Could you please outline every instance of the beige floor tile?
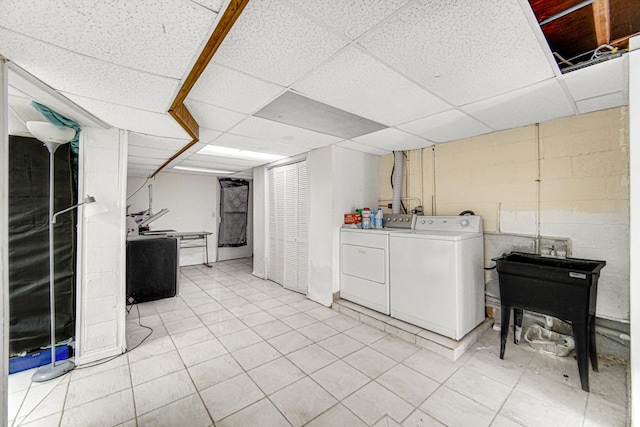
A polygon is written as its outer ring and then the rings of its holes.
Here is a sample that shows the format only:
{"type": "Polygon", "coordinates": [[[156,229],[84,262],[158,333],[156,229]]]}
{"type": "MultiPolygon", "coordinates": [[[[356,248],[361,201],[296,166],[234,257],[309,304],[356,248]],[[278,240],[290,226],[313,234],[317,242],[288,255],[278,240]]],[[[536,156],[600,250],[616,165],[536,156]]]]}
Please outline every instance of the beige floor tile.
{"type": "Polygon", "coordinates": [[[247,301],[245,304],[232,307],[227,307],[227,309],[237,317],[241,317],[245,316],[262,311],[259,307],[247,301]]]}
{"type": "Polygon", "coordinates": [[[366,345],[369,345],[378,340],[388,335],[388,334],[380,330],[368,325],[361,324],[344,332],[347,335],[361,342],[366,345]]]}
{"type": "Polygon", "coordinates": [[[308,314],[298,312],[298,313],[282,318],[281,321],[291,327],[295,329],[299,329],[303,327],[312,324],[318,321],[312,317],[307,315],[308,314]]]}
{"type": "Polygon", "coordinates": [[[441,383],[445,381],[458,369],[463,365],[459,362],[453,362],[449,359],[426,349],[422,349],[417,352],[405,360],[403,364],[441,383]]]}
{"type": "Polygon", "coordinates": [[[242,427],[249,426],[272,427],[289,427],[290,425],[286,419],[270,401],[265,398],[255,403],[216,423],[217,427],[242,427]]]}
{"type": "Polygon", "coordinates": [[[445,427],[444,425],[432,417],[426,414],[418,409],[416,409],[413,413],[408,416],[402,424],[403,427],[445,427]]]}
{"type": "Polygon", "coordinates": [[[595,393],[612,403],[617,404],[628,401],[628,390],[627,385],[629,382],[627,366],[621,363],[601,358],[599,360],[599,372],[594,372],[590,367],[590,392],[595,393]]]}
{"type": "Polygon", "coordinates": [[[322,306],[318,306],[318,307],[308,310],[304,313],[320,321],[326,320],[339,315],[338,311],[333,310],[330,308],[322,306]]]}
{"type": "Polygon", "coordinates": [[[65,408],[72,408],[131,387],[129,367],[125,365],[106,371],[98,373],[92,376],[70,381],[66,401],[65,408]]]}
{"type": "Polygon", "coordinates": [[[305,426],[310,427],[325,427],[329,426],[334,427],[366,427],[367,424],[350,411],[342,404],[337,404],[314,419],[305,426]]]}
{"type": "Polygon", "coordinates": [[[62,412],[57,412],[59,413],[52,414],[48,416],[29,422],[26,420],[21,421],[19,425],[21,427],[57,427],[61,425],[60,423],[62,414],[62,412]]]}
{"type": "Polygon", "coordinates": [[[385,415],[388,415],[399,423],[413,411],[413,406],[377,383],[371,382],[360,389],[342,401],[345,406],[370,425],[374,423],[385,415]]]}
{"type": "Polygon", "coordinates": [[[212,421],[209,416],[200,396],[196,393],[161,407],[155,410],[138,417],[138,427],[171,427],[178,426],[201,427],[207,427],[212,425],[212,421]]]}
{"type": "Polygon", "coordinates": [[[220,337],[234,333],[249,328],[245,324],[238,319],[234,318],[232,319],[226,320],[209,325],[208,327],[215,336],[220,337]]]}
{"type": "Polygon", "coordinates": [[[301,312],[292,307],[283,303],[283,305],[278,306],[265,310],[276,318],[281,319],[301,312]]]}
{"type": "Polygon", "coordinates": [[[32,383],[31,380],[32,377],[37,368],[31,369],[11,374],[8,377],[8,393],[15,393],[19,391],[26,390],[29,388],[32,383]]]}
{"type": "Polygon", "coordinates": [[[178,350],[180,355],[186,366],[192,366],[217,357],[227,353],[227,349],[221,344],[219,340],[215,338],[185,347],[178,350]]]}
{"type": "Polygon", "coordinates": [[[232,353],[232,355],[245,371],[248,371],[263,364],[273,360],[281,356],[279,352],[265,341],[258,342],[259,343],[243,348],[232,353]]]}
{"type": "Polygon", "coordinates": [[[232,320],[236,318],[232,313],[225,309],[221,309],[213,312],[203,314],[199,316],[202,323],[209,326],[228,320],[232,320]]]}
{"type": "Polygon", "coordinates": [[[316,344],[314,344],[288,354],[286,357],[308,375],[324,367],[337,360],[335,356],[316,344]]]}
{"type": "Polygon", "coordinates": [[[305,377],[304,373],[286,358],[282,357],[277,359],[248,372],[249,375],[265,394],[269,395],[305,377]]]}
{"type": "Polygon", "coordinates": [[[52,415],[61,413],[64,407],[69,381],[66,381],[55,386],[48,394],[42,396],[41,400],[38,401],[36,405],[30,408],[30,402],[26,399],[20,411],[19,417],[25,417],[22,423],[30,423],[43,418],[47,418],[52,415]]]}
{"type": "Polygon", "coordinates": [[[164,325],[168,333],[172,335],[181,332],[202,327],[205,326],[204,325],[197,316],[196,317],[180,320],[170,323],[165,323],[164,325]]]}
{"type": "Polygon", "coordinates": [[[293,330],[292,331],[275,337],[267,340],[271,345],[275,347],[278,351],[285,355],[292,352],[307,346],[313,344],[313,342],[298,332],[293,330]]]}
{"type": "Polygon", "coordinates": [[[394,360],[368,347],[366,347],[353,353],[343,359],[343,360],[373,379],[374,379],[397,364],[394,360]]]}
{"type": "MultiPolygon", "coordinates": [[[[493,350],[476,352],[466,363],[466,365],[485,375],[512,387],[515,385],[522,374],[535,354],[528,351],[518,351],[517,348],[510,352],[508,347],[505,353],[505,359],[500,359],[498,350],[493,350]]],[[[522,347],[511,344],[511,347],[522,347]]]]}
{"type": "Polygon", "coordinates": [[[311,375],[314,380],[339,400],[343,399],[371,381],[370,378],[345,362],[339,360],[319,370],[311,375]]]}
{"type": "Polygon", "coordinates": [[[528,371],[522,375],[514,389],[520,391],[553,405],[560,405],[572,412],[582,415],[585,410],[589,393],[569,385],[560,383],[538,374],[528,371]]]}
{"type": "Polygon", "coordinates": [[[513,420],[500,414],[498,414],[495,418],[491,425],[491,427],[522,427],[522,424],[520,424],[513,420]]]}
{"type": "Polygon", "coordinates": [[[60,425],[72,427],[79,426],[113,426],[131,419],[135,417],[132,392],[130,388],[100,398],[79,406],[64,411],[60,425]]]}
{"type": "Polygon", "coordinates": [[[186,369],[168,375],[133,387],[137,416],[147,413],[183,398],[194,393],[196,389],[186,369]]]}
{"type": "Polygon", "coordinates": [[[308,338],[315,342],[322,340],[334,335],[338,334],[338,331],[320,322],[314,323],[297,329],[300,333],[304,335],[308,338]]]}
{"type": "Polygon", "coordinates": [[[263,398],[264,394],[251,379],[247,374],[241,374],[230,379],[204,390],[200,393],[204,402],[210,413],[216,422],[242,409],[263,398]]]}
{"type": "Polygon", "coordinates": [[[272,338],[276,336],[281,335],[292,330],[291,328],[279,320],[274,320],[272,321],[255,326],[252,329],[261,336],[265,340],[272,338]]]}
{"type": "Polygon", "coordinates": [[[531,427],[545,427],[551,424],[566,427],[582,426],[583,414],[576,414],[559,407],[546,403],[518,390],[514,390],[505,403],[499,413],[523,425],[531,427]]]}
{"type": "Polygon", "coordinates": [[[242,368],[229,353],[214,359],[189,367],[188,370],[195,385],[198,390],[203,390],[231,378],[244,372],[242,368]]]}
{"type": "Polygon", "coordinates": [[[18,392],[23,397],[20,400],[18,396],[12,395],[9,400],[13,406],[16,401],[15,411],[19,408],[19,412],[14,412],[10,407],[9,412],[9,417],[18,419],[26,416],[42,406],[46,413],[43,415],[49,415],[53,413],[62,411],[62,407],[69,383],[69,376],[65,374],[65,377],[61,377],[49,381],[38,383],[33,383],[29,389],[18,392]],[[62,401],[58,398],[61,393],[63,397],[62,401]]]}
{"type": "Polygon", "coordinates": [[[396,394],[411,404],[417,407],[430,395],[438,388],[439,384],[435,381],[403,365],[399,364],[389,370],[376,379],[377,382],[396,394]]]}
{"type": "Polygon", "coordinates": [[[472,400],[450,389],[445,386],[441,386],[421,405],[419,409],[447,426],[454,427],[462,427],[471,426],[478,427],[489,426],[495,416],[495,412],[472,400]]]}
{"type": "Polygon", "coordinates": [[[176,350],[131,364],[130,367],[132,384],[136,385],[158,378],[185,368],[185,366],[180,356],[176,350]]]}
{"type": "Polygon", "coordinates": [[[385,415],[377,422],[372,426],[374,427],[400,427],[402,426],[389,416],[385,415]]]}
{"type": "MultiPolygon", "coordinates": [[[[127,353],[129,363],[133,363],[164,353],[175,350],[175,346],[169,335],[149,342],[146,342],[141,346],[127,353]]],[[[73,370],[73,375],[80,371],[73,370]]],[[[122,358],[118,358],[117,360],[122,358]]]]}
{"type": "MultiPolygon", "coordinates": [[[[218,300],[225,308],[233,313],[237,316],[238,315],[231,310],[238,307],[242,307],[248,305],[252,305],[255,309],[259,310],[259,308],[253,304],[249,303],[249,301],[244,298],[240,297],[236,295],[234,296],[230,296],[229,298],[223,297],[218,300]]],[[[248,312],[241,311],[242,314],[248,314],[248,312]]]]}
{"type": "Polygon", "coordinates": [[[444,384],[451,389],[495,411],[499,410],[511,392],[512,388],[497,381],[470,368],[463,366],[448,379],[444,384]]]}
{"type": "Polygon", "coordinates": [[[336,311],[337,315],[328,318],[322,321],[327,325],[332,327],[337,330],[343,332],[345,331],[361,325],[362,323],[355,319],[351,317],[337,313],[336,311]]]}
{"type": "Polygon", "coordinates": [[[370,346],[381,353],[399,362],[403,361],[413,354],[421,348],[404,340],[393,336],[389,335],[371,344],[370,346]]]}
{"type": "Polygon", "coordinates": [[[11,421],[15,419],[18,413],[21,408],[21,406],[24,401],[29,389],[25,389],[17,391],[12,393],[10,388],[7,402],[8,412],[8,420],[11,421]]]}
{"type": "Polygon", "coordinates": [[[249,327],[254,327],[258,325],[276,320],[273,316],[264,311],[259,311],[254,313],[239,317],[241,318],[239,319],[249,327]]]}
{"type": "Polygon", "coordinates": [[[588,399],[587,406],[585,414],[583,427],[622,427],[627,425],[628,417],[628,412],[625,407],[612,403],[606,399],[594,393],[590,393],[588,399]]]}
{"type": "Polygon", "coordinates": [[[263,341],[262,338],[250,329],[246,329],[227,335],[225,335],[219,338],[220,341],[229,352],[232,352],[259,342],[263,341]]]}
{"type": "Polygon", "coordinates": [[[364,344],[344,334],[340,333],[318,342],[319,345],[340,358],[344,357],[364,347],[364,344]]]}
{"type": "Polygon", "coordinates": [[[332,396],[312,380],[307,377],[271,395],[270,399],[274,404],[293,426],[301,426],[308,422],[338,402],[332,396]]]}
{"type": "Polygon", "coordinates": [[[297,301],[288,304],[291,306],[302,312],[318,308],[322,308],[323,307],[319,304],[315,302],[308,299],[303,299],[305,300],[297,301]]]}
{"type": "Polygon", "coordinates": [[[263,310],[265,310],[280,306],[284,304],[283,302],[275,298],[273,298],[265,294],[269,297],[260,301],[255,301],[254,304],[259,307],[263,310]]]}
{"type": "Polygon", "coordinates": [[[185,347],[204,341],[215,338],[215,337],[207,327],[203,327],[195,329],[178,333],[174,335],[170,335],[175,345],[178,349],[185,347]]]}

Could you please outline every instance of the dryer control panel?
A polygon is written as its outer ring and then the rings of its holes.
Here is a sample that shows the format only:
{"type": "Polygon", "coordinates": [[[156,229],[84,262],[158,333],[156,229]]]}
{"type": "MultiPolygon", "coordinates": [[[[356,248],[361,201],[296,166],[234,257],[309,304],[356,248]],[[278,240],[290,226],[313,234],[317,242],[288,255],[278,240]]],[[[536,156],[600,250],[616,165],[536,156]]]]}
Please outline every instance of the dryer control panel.
{"type": "Polygon", "coordinates": [[[417,231],[447,231],[464,232],[477,233],[483,231],[482,224],[482,217],[475,215],[466,215],[462,216],[417,216],[414,229],[417,231]]]}

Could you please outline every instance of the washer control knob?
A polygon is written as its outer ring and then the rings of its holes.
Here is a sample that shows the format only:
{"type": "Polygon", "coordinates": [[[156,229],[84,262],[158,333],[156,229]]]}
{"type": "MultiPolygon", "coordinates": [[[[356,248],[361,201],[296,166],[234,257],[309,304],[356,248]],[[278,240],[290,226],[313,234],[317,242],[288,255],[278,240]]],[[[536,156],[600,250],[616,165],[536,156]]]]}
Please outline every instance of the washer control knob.
{"type": "Polygon", "coordinates": [[[470,221],[466,219],[462,219],[464,220],[461,220],[460,225],[464,228],[468,227],[470,225],[470,221]]]}
{"type": "Polygon", "coordinates": [[[429,220],[428,223],[428,224],[432,224],[435,222],[433,220],[429,220]]]}
{"type": "Polygon", "coordinates": [[[423,219],[421,221],[420,219],[420,224],[425,224],[426,221],[423,219]]]}

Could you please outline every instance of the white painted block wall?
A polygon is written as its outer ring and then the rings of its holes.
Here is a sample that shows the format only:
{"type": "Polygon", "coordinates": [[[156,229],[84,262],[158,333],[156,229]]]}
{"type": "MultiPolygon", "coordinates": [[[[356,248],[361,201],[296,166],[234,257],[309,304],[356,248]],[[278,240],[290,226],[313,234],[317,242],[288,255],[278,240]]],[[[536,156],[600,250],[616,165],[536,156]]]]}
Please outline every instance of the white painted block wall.
{"type": "Polygon", "coordinates": [[[125,211],[124,198],[126,183],[127,132],[116,129],[108,130],[86,127],[82,129],[80,141],[79,190],[82,195],[88,194],[95,197],[97,202],[107,208],[107,212],[96,216],[87,218],[82,215],[83,207],[79,207],[78,282],[76,333],[76,361],[79,365],[122,353],[125,347],[125,230],[124,217],[125,211]]]}
{"type": "MultiPolygon", "coordinates": [[[[216,261],[216,252],[218,221],[218,206],[217,193],[219,184],[215,176],[205,175],[167,173],[160,173],[145,184],[146,178],[128,177],[126,195],[129,196],[142,186],[143,188],[125,203],[130,206],[129,212],[138,212],[146,210],[149,206],[149,198],[148,185],[153,183],[153,199],[152,209],[155,214],[164,208],[170,209],[168,213],[150,224],[152,230],[170,229],[183,232],[208,231],[214,233],[207,238],[210,262],[216,261]]],[[[200,264],[204,262],[204,253],[203,248],[180,249],[180,266],[200,264]]]]}

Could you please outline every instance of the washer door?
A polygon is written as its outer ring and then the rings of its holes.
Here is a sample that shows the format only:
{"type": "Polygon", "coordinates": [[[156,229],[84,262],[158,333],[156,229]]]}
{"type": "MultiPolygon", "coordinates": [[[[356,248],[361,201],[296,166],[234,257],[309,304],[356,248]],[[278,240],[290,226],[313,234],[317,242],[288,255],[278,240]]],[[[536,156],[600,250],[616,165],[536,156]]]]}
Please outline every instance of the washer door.
{"type": "Polygon", "coordinates": [[[383,284],[386,282],[385,271],[385,250],[380,248],[375,248],[364,246],[348,244],[343,244],[342,251],[342,269],[344,274],[383,284]]]}

